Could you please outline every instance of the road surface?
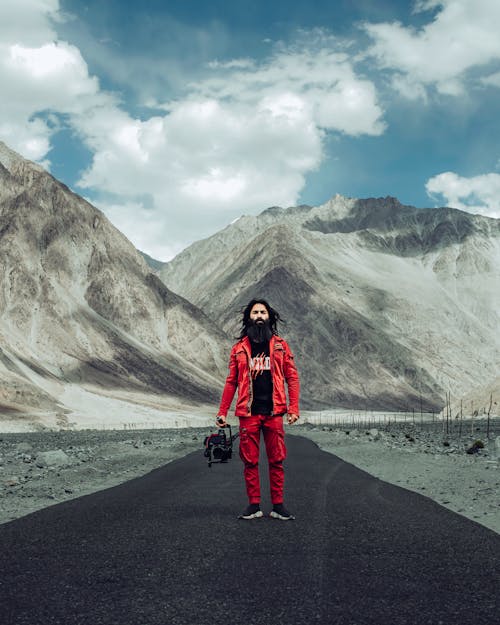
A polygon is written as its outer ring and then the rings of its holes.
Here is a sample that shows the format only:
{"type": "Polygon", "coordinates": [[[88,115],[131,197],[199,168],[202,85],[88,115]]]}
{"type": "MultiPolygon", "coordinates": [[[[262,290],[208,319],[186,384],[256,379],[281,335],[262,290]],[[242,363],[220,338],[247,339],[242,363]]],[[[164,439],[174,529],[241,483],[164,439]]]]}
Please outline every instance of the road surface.
{"type": "MultiPolygon", "coordinates": [[[[491,625],[500,623],[500,536],[418,494],[387,484],[319,449],[312,441],[296,436],[287,436],[286,503],[298,519],[290,523],[266,518],[250,521],[235,520],[246,505],[241,464],[236,452],[230,463],[209,468],[200,450],[143,476],[118,486],[41,510],[0,526],[0,621],[5,625],[309,625],[313,623],[343,625],[458,625],[464,623],[491,625]]],[[[263,479],[263,509],[269,511],[267,479],[263,479]]]]}

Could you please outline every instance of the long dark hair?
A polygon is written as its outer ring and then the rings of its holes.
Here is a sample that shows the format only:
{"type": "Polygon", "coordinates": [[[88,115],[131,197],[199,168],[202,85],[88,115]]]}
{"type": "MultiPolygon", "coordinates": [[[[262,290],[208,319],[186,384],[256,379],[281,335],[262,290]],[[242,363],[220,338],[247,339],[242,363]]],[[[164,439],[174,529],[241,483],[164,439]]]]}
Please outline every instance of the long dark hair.
{"type": "Polygon", "coordinates": [[[247,331],[250,324],[250,312],[255,304],[261,304],[267,309],[269,316],[270,327],[273,334],[278,336],[277,325],[278,322],[284,322],[277,311],[271,307],[267,301],[263,299],[253,299],[241,310],[242,314],[242,327],[238,339],[242,339],[247,335],[247,331]]]}

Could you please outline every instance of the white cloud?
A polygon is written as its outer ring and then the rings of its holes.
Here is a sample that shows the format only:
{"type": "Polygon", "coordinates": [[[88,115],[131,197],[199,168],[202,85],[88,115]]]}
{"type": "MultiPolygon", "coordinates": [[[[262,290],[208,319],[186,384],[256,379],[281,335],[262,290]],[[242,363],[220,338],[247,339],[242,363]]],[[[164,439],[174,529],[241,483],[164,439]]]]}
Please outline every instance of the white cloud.
{"type": "MultiPolygon", "coordinates": [[[[191,85],[188,97],[163,105],[168,114],[141,121],[132,119],[126,114],[114,114],[109,118],[106,110],[100,110],[79,120],[78,127],[94,152],[93,164],[80,180],[83,187],[110,192],[129,201],[143,193],[150,194],[159,225],[151,235],[151,245],[158,249],[163,241],[175,239],[186,244],[196,238],[210,234],[244,212],[254,212],[270,205],[291,205],[296,202],[308,172],[319,166],[323,156],[322,143],[325,131],[330,130],[357,136],[363,134],[377,135],[383,133],[382,111],[378,104],[375,89],[368,80],[357,77],[347,57],[328,50],[281,51],[261,65],[246,63],[226,64],[220,73],[214,65],[212,78],[191,85]]],[[[133,241],[140,224],[125,232],[133,241]]],[[[153,253],[151,247],[144,250],[153,253]]]]}
{"type": "Polygon", "coordinates": [[[92,107],[107,105],[113,102],[112,98],[100,92],[97,78],[89,76],[87,66],[78,49],[66,42],[57,40],[54,24],[60,17],[58,0],[6,0],[0,6],[0,83],[5,97],[0,99],[0,136],[10,146],[29,158],[42,161],[50,148],[50,138],[58,126],[59,115],[82,114],[92,107]],[[50,112],[58,114],[50,116],[50,112]]]}
{"type": "Polygon", "coordinates": [[[248,58],[241,58],[239,59],[234,59],[230,61],[225,62],[221,62],[216,60],[211,61],[207,64],[209,68],[214,69],[236,69],[234,68],[243,69],[251,68],[255,67],[255,60],[248,58]]]}
{"type": "Polygon", "coordinates": [[[38,46],[51,41],[54,36],[53,23],[60,19],[59,6],[59,0],[1,0],[0,9],[1,42],[11,44],[21,41],[27,46],[38,46]]]}
{"type": "Polygon", "coordinates": [[[305,43],[302,49],[283,49],[259,66],[248,67],[246,71],[234,71],[230,76],[226,73],[193,86],[193,91],[201,96],[219,98],[253,106],[258,102],[261,107],[267,106],[272,112],[272,100],[280,101],[277,106],[287,106],[288,110],[282,109],[280,114],[290,118],[296,115],[300,108],[317,127],[353,135],[363,134],[380,135],[386,127],[381,121],[382,111],[377,101],[377,96],[373,83],[356,75],[350,57],[331,48],[314,46],[309,49],[305,43]]]}
{"type": "Polygon", "coordinates": [[[483,84],[489,86],[500,87],[500,71],[481,78],[480,81],[483,84]]]}
{"type": "Polygon", "coordinates": [[[149,254],[155,259],[172,258],[184,248],[184,244],[165,237],[158,237],[158,230],[159,226],[156,211],[145,208],[142,202],[122,202],[118,204],[102,202],[99,207],[116,227],[130,240],[135,244],[136,248],[149,254]]]}
{"type": "Polygon", "coordinates": [[[489,217],[500,218],[500,174],[494,173],[489,173],[468,178],[460,176],[453,172],[445,172],[429,179],[426,184],[426,189],[429,195],[437,201],[441,201],[439,197],[444,198],[444,204],[448,206],[476,214],[481,214],[489,217]]]}
{"type": "Polygon", "coordinates": [[[58,0],[6,0],[0,10],[10,29],[0,29],[0,82],[10,97],[0,101],[0,137],[28,158],[43,160],[49,151],[51,137],[61,123],[68,124],[93,153],[92,163],[81,177],[80,186],[93,194],[94,200],[139,248],[162,259],[170,257],[172,251],[221,227],[242,213],[252,213],[271,205],[291,205],[296,202],[308,172],[318,167],[323,157],[323,141],[326,131],[355,135],[380,135],[385,129],[375,87],[370,81],[357,75],[349,56],[335,49],[334,40],[317,32],[309,43],[305,35],[293,48],[277,47],[266,60],[240,59],[210,64],[210,77],[188,85],[182,98],[162,104],[164,114],[136,120],[114,97],[102,92],[97,78],[89,74],[88,65],[77,47],[57,37],[57,21],[62,19],[58,0]],[[29,13],[25,33],[22,18],[29,13]]]}
{"type": "MultiPolygon", "coordinates": [[[[80,120],[79,127],[86,135],[94,151],[93,164],[80,181],[83,187],[111,193],[123,200],[121,212],[115,206],[112,219],[137,246],[147,227],[149,244],[142,243],[142,250],[166,259],[172,251],[171,241],[180,241],[185,245],[193,240],[209,234],[243,212],[251,212],[274,203],[292,205],[304,183],[304,174],[321,160],[321,135],[307,117],[289,120],[287,116],[275,115],[267,109],[251,113],[245,106],[241,111],[215,100],[177,102],[168,115],[143,121],[133,120],[125,114],[108,116],[108,111],[97,110],[93,116],[80,120]],[[137,211],[137,197],[147,193],[151,208],[147,211],[137,211]],[[149,220],[155,219],[155,228],[149,228],[143,216],[147,214],[149,220]],[[158,254],[163,244],[164,252],[158,254]]],[[[108,212],[106,204],[99,203],[100,208],[108,212]]]]}
{"type": "Polygon", "coordinates": [[[498,34],[498,25],[500,21],[500,3],[496,0],[442,0],[438,1],[418,2],[415,7],[416,12],[434,8],[438,10],[433,20],[422,28],[418,30],[412,27],[405,27],[400,22],[372,24],[366,23],[362,26],[374,42],[368,53],[376,58],[380,67],[395,71],[393,86],[408,98],[422,97],[422,87],[434,86],[440,93],[455,96],[463,94],[468,71],[474,68],[489,69],[488,64],[500,61],[500,38],[498,34]]]}

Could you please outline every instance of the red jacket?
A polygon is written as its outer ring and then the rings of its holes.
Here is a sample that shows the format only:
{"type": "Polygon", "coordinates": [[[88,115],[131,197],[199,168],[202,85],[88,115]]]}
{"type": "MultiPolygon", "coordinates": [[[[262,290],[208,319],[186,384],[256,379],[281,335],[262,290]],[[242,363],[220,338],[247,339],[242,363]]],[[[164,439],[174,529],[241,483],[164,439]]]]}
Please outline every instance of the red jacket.
{"type": "MultiPolygon", "coordinates": [[[[270,340],[270,351],[271,373],[273,385],[273,414],[277,415],[286,413],[299,415],[299,379],[297,370],[294,363],[294,357],[286,341],[279,336],[273,335],[270,340]],[[287,398],[285,390],[285,380],[288,388],[289,405],[287,407],[287,398]]],[[[226,417],[237,389],[238,395],[235,411],[236,416],[250,416],[252,400],[252,380],[250,371],[251,347],[249,338],[245,337],[234,345],[231,351],[229,365],[229,373],[226,380],[218,413],[226,417]]]]}

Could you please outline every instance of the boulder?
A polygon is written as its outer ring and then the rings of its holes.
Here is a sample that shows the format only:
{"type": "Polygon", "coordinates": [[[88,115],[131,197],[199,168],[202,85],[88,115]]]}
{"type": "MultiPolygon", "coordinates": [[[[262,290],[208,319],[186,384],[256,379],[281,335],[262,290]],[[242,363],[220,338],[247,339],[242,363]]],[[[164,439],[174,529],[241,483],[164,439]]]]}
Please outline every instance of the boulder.
{"type": "Polygon", "coordinates": [[[36,466],[41,468],[46,467],[60,467],[67,466],[72,464],[72,460],[63,450],[59,449],[58,450],[54,450],[42,452],[39,453],[36,458],[36,466]]]}

